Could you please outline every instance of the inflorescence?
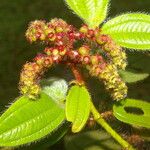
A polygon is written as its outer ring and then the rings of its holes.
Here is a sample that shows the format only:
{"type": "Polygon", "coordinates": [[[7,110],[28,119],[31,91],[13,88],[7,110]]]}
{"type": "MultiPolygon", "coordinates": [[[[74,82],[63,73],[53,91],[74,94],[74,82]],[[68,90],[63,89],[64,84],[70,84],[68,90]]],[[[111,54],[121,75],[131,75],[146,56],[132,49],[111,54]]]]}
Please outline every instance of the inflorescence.
{"type": "Polygon", "coordinates": [[[119,100],[124,98],[127,94],[127,87],[120,77],[118,73],[118,69],[125,69],[127,63],[126,60],[126,55],[123,49],[112,40],[110,36],[102,34],[101,30],[97,28],[95,29],[91,29],[86,25],[82,26],[79,31],[71,25],[69,25],[61,19],[53,19],[47,23],[45,21],[39,20],[30,23],[29,27],[26,33],[26,38],[30,43],[35,42],[40,42],[45,44],[46,46],[43,53],[37,55],[33,60],[33,62],[28,62],[25,64],[21,73],[19,87],[22,94],[27,94],[30,98],[34,99],[38,95],[40,91],[40,87],[39,82],[41,77],[44,73],[49,68],[53,65],[62,63],[67,65],[68,64],[79,66],[77,67],[83,66],[89,71],[90,75],[94,76],[98,78],[103,81],[105,85],[107,90],[109,91],[111,95],[114,100],[119,100]],[[75,45],[79,41],[83,44],[76,49],[75,45]]]}

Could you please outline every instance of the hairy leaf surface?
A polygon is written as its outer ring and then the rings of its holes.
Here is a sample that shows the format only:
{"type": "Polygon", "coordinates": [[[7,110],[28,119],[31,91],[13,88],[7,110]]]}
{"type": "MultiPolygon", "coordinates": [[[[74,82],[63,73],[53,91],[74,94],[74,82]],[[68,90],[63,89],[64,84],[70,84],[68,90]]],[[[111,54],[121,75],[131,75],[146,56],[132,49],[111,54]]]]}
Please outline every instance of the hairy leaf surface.
{"type": "Polygon", "coordinates": [[[0,117],[0,146],[15,146],[32,142],[41,138],[47,135],[57,128],[63,121],[65,117],[64,109],[62,108],[52,100],[49,96],[44,93],[41,93],[39,98],[35,101],[32,100],[25,96],[18,98],[16,102],[12,104],[10,108],[0,117]]]}
{"type": "Polygon", "coordinates": [[[67,120],[73,123],[72,127],[72,131],[74,132],[78,132],[83,128],[86,123],[89,116],[90,110],[90,100],[91,98],[87,90],[84,86],[73,86],[69,91],[69,92],[66,99],[66,114],[67,120]]]}
{"type": "Polygon", "coordinates": [[[146,49],[150,49],[150,15],[139,13],[130,13],[128,14],[124,14],[114,18],[105,23],[102,28],[102,32],[109,35],[119,44],[124,47],[128,48],[139,49],[143,50],[146,49]]]}
{"type": "MultiPolygon", "coordinates": [[[[25,146],[20,149],[23,150],[44,150],[58,142],[67,132],[69,128],[70,124],[71,123],[66,122],[64,123],[63,123],[61,127],[60,127],[55,131],[53,132],[47,137],[43,139],[38,142],[34,143],[31,143],[30,146],[25,146]]],[[[18,148],[17,150],[19,150],[18,148]]]]}
{"type": "Polygon", "coordinates": [[[126,99],[126,100],[121,102],[121,104],[115,104],[113,107],[113,112],[116,118],[121,121],[123,122],[137,126],[146,127],[146,128],[150,128],[150,103],[138,100],[132,99],[126,99]]]}
{"type": "Polygon", "coordinates": [[[65,0],[69,7],[80,17],[92,28],[98,27],[100,23],[102,23],[105,19],[107,15],[109,0],[65,0]]]}

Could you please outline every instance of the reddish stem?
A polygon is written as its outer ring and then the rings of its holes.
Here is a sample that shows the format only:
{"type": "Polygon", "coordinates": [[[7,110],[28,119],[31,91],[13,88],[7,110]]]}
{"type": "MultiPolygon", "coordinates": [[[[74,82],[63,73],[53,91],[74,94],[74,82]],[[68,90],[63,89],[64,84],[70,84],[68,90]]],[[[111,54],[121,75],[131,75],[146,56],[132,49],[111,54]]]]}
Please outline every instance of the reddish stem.
{"type": "Polygon", "coordinates": [[[77,66],[73,64],[71,64],[69,65],[76,80],[78,84],[82,85],[83,83],[84,85],[84,80],[77,66]]]}

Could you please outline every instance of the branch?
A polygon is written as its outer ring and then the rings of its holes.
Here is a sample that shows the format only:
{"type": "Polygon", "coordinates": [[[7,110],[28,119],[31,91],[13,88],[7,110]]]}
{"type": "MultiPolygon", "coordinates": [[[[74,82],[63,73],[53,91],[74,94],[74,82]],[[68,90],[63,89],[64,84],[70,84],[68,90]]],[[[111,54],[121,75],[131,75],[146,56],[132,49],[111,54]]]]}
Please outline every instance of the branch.
{"type": "Polygon", "coordinates": [[[105,129],[116,141],[122,145],[122,147],[128,150],[136,150],[127,142],[115,131],[110,127],[108,123],[104,120],[95,107],[91,101],[91,110],[94,117],[95,121],[105,129]]]}

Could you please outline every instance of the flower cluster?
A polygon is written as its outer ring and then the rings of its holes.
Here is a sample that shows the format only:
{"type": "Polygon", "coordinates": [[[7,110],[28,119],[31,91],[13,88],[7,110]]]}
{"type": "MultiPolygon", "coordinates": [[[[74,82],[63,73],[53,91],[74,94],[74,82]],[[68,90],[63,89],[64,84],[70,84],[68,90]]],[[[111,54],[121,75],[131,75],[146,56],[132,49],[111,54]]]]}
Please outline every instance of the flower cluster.
{"type": "Polygon", "coordinates": [[[123,69],[123,71],[126,67],[127,63],[126,58],[126,54],[124,50],[112,40],[109,36],[105,35],[98,34],[96,38],[96,40],[98,43],[99,44],[100,44],[102,49],[107,55],[115,66],[119,68],[117,69],[123,69]]]}
{"type": "MultiPolygon", "coordinates": [[[[94,55],[88,54],[87,55],[88,49],[83,51],[86,51],[84,52],[82,51],[81,63],[86,66],[86,67],[89,71],[89,72],[92,76],[96,76],[97,77],[104,82],[105,85],[107,90],[110,91],[111,95],[113,99],[118,100],[123,99],[127,94],[127,87],[123,81],[122,80],[117,71],[117,67],[113,64],[112,63],[108,63],[104,60],[102,56],[98,54],[94,55]]],[[[81,49],[80,47],[79,50],[81,49]]]]}
{"type": "Polygon", "coordinates": [[[27,94],[30,98],[35,99],[38,94],[40,90],[40,87],[39,82],[40,78],[48,68],[49,68],[55,63],[59,63],[61,61],[61,57],[62,53],[65,54],[63,51],[63,49],[56,49],[45,48],[45,54],[39,54],[32,60],[35,62],[27,63],[25,64],[23,68],[20,76],[20,80],[19,87],[22,94],[27,94]]]}
{"type": "Polygon", "coordinates": [[[80,32],[83,33],[83,34],[85,38],[98,44],[97,46],[101,49],[102,49],[105,54],[106,54],[108,59],[119,69],[123,69],[123,71],[126,67],[127,66],[126,55],[125,51],[118,45],[107,35],[102,34],[100,29],[98,29],[96,28],[95,30],[91,29],[89,29],[87,25],[83,25],[80,29],[80,32]]]}
{"type": "Polygon", "coordinates": [[[27,39],[32,43],[33,42],[40,41],[46,43],[48,45],[55,44],[57,46],[64,46],[64,45],[68,47],[72,47],[74,45],[70,45],[73,44],[78,38],[79,40],[81,36],[82,35],[76,32],[74,27],[70,25],[69,25],[64,21],[61,19],[54,18],[56,19],[52,19],[50,22],[46,23],[45,21],[39,20],[32,22],[31,22],[27,31],[26,34],[27,39]]]}
{"type": "Polygon", "coordinates": [[[32,63],[25,64],[21,73],[20,80],[20,90],[22,94],[28,94],[30,98],[35,98],[38,94],[40,90],[39,81],[40,78],[45,71],[54,64],[62,63],[65,64],[71,64],[79,66],[83,66],[87,68],[90,74],[97,77],[105,83],[106,89],[110,92],[113,99],[117,100],[121,99],[125,97],[127,93],[127,88],[125,84],[121,79],[118,73],[118,69],[125,69],[126,65],[126,57],[125,53],[120,46],[119,46],[107,35],[101,34],[101,30],[97,28],[95,29],[89,29],[87,25],[82,26],[79,31],[71,25],[69,25],[61,19],[53,19],[47,23],[45,21],[39,20],[30,23],[29,27],[26,33],[26,37],[31,43],[39,41],[45,43],[46,47],[42,53],[37,55],[34,59],[32,63]],[[92,50],[95,47],[102,50],[102,51],[106,56],[106,58],[101,54],[97,52],[94,54],[92,50]],[[82,46],[75,48],[74,43],[81,40],[82,46]]]}
{"type": "Polygon", "coordinates": [[[19,82],[20,86],[19,87],[22,94],[29,94],[27,95],[31,98],[35,98],[35,96],[37,96],[40,91],[40,86],[38,84],[39,77],[43,74],[43,70],[42,67],[34,62],[30,63],[26,63],[24,66],[20,76],[20,84],[19,82]]]}

